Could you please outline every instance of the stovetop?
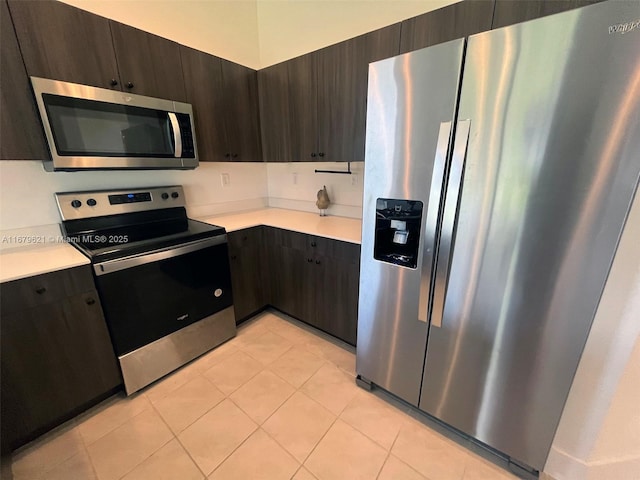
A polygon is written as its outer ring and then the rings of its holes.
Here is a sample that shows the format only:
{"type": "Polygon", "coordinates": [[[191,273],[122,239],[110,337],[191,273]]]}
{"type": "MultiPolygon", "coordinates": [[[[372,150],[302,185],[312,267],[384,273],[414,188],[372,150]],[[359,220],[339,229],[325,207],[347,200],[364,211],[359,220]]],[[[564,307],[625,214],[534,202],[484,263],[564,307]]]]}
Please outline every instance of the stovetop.
{"type": "Polygon", "coordinates": [[[164,222],[151,225],[147,224],[129,228],[102,230],[72,234],[66,233],[68,240],[95,263],[108,260],[166,248],[202,239],[225,234],[225,228],[205,223],[186,218],[183,222],[164,222]]]}
{"type": "Polygon", "coordinates": [[[76,192],[56,194],[63,221],[61,226],[64,236],[94,263],[159,250],[227,233],[224,228],[187,218],[181,187],[173,186],[123,191],[110,191],[76,192]]]}

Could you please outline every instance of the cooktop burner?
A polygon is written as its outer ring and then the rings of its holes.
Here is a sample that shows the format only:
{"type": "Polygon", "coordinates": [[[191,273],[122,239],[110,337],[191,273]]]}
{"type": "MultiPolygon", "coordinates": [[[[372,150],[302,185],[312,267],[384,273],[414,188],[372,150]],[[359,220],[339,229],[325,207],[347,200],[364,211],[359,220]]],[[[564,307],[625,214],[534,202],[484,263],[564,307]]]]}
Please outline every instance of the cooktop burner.
{"type": "Polygon", "coordinates": [[[184,204],[182,187],[174,186],[112,192],[108,191],[76,192],[55,194],[63,220],[62,230],[67,239],[95,263],[102,261],[166,248],[200,239],[226,234],[225,228],[193,220],[187,217],[184,204]]]}

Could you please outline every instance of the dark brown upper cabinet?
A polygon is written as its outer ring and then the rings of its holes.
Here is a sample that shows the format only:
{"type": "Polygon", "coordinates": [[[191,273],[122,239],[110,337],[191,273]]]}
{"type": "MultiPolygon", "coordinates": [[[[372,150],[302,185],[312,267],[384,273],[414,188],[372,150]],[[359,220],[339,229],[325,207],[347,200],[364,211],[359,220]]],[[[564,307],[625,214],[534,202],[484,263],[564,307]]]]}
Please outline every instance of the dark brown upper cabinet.
{"type": "Polygon", "coordinates": [[[223,161],[227,152],[223,110],[225,100],[222,90],[221,59],[187,47],[181,47],[180,51],[185,81],[187,102],[192,104],[194,112],[194,119],[196,130],[199,161],[223,161]]]}
{"type": "Polygon", "coordinates": [[[289,125],[291,129],[289,133],[290,151],[291,158],[287,161],[313,161],[319,159],[317,105],[318,82],[317,67],[317,52],[314,52],[295,58],[287,62],[289,109],[289,125]]]}
{"type": "Polygon", "coordinates": [[[260,146],[258,115],[257,80],[256,71],[190,48],[180,46],[185,81],[187,101],[193,105],[197,138],[199,161],[263,161],[260,146]]]}
{"type": "Polygon", "coordinates": [[[120,90],[117,62],[110,31],[109,20],[70,6],[58,1],[44,0],[10,0],[9,5],[27,73],[29,75],[113,89],[120,90]]]}
{"type": "Polygon", "coordinates": [[[360,161],[364,160],[364,150],[368,70],[369,63],[398,54],[400,35],[400,25],[396,24],[267,68],[259,71],[260,111],[265,161],[360,161]]]}
{"type": "Polygon", "coordinates": [[[318,102],[317,106],[318,118],[318,160],[331,161],[363,161],[365,152],[366,113],[369,63],[397,55],[399,51],[400,23],[351,39],[318,51],[317,57],[318,67],[318,102]]]}
{"type": "Polygon", "coordinates": [[[259,70],[258,72],[259,104],[261,135],[264,160],[272,162],[285,162],[292,161],[290,139],[291,126],[289,112],[288,62],[284,62],[259,70]]]}
{"type": "Polygon", "coordinates": [[[180,48],[178,44],[172,41],[114,21],[110,21],[111,32],[116,55],[122,90],[137,94],[186,102],[185,86],[180,56],[180,48]]]}
{"type": "MultiPolygon", "coordinates": [[[[494,0],[466,0],[411,18],[402,22],[402,27],[400,47],[400,53],[404,53],[486,31],[491,29],[494,5],[494,0]]],[[[505,0],[517,4],[521,2],[513,0],[505,0]]]]}
{"type": "Polygon", "coordinates": [[[0,160],[42,160],[48,156],[35,104],[19,49],[6,1],[2,0],[0,4],[0,137],[0,160]]]}
{"type": "Polygon", "coordinates": [[[258,105],[258,93],[257,72],[250,68],[222,59],[221,60],[222,81],[224,94],[224,106],[223,113],[225,124],[227,151],[231,156],[230,161],[262,161],[258,105]]]}
{"type": "Polygon", "coordinates": [[[495,0],[495,10],[493,18],[492,28],[494,29],[514,24],[581,7],[600,2],[604,0],[523,0],[516,1],[510,0],[495,0]]]}

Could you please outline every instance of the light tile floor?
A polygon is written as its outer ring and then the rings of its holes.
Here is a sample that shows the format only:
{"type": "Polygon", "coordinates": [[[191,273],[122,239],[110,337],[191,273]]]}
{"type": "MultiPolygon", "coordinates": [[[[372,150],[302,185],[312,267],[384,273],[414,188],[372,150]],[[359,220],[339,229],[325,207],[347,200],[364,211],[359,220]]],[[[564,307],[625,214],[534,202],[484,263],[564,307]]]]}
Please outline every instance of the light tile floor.
{"type": "Polygon", "coordinates": [[[257,479],[332,480],[501,480],[515,477],[431,428],[423,417],[385,394],[367,392],[354,385],[355,356],[352,348],[343,346],[279,313],[267,311],[239,328],[237,337],[131,397],[116,396],[14,453],[12,468],[15,480],[117,480],[257,479]]]}

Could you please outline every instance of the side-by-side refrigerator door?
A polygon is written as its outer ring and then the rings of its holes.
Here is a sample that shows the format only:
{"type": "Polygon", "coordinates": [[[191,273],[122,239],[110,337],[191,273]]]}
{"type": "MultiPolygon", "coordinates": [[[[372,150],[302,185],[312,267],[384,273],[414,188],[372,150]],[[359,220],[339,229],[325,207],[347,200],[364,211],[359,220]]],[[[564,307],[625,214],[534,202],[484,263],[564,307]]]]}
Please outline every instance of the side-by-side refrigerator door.
{"type": "Polygon", "coordinates": [[[640,29],[625,31],[623,27],[638,19],[638,2],[607,2],[473,36],[468,40],[447,201],[445,205],[420,408],[460,430],[538,470],[543,469],[616,249],[639,180],[640,160],[640,29]]]}
{"type": "Polygon", "coordinates": [[[367,113],[366,149],[357,352],[356,373],[412,404],[418,405],[426,345],[430,283],[438,217],[458,94],[464,44],[462,39],[377,62],[370,65],[367,113]]]}

